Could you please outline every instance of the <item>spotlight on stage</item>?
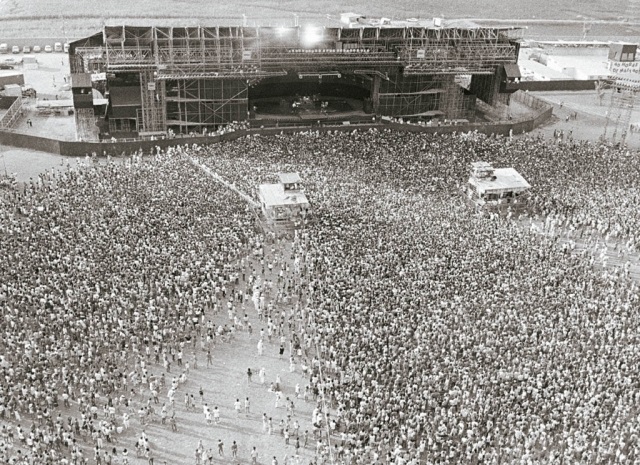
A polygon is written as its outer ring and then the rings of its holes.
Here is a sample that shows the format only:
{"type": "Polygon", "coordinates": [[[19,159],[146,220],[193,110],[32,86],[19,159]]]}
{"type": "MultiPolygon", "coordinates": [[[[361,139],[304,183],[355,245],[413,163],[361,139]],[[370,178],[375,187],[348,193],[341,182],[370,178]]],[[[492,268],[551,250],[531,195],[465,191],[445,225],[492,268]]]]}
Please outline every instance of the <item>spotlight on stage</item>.
{"type": "Polygon", "coordinates": [[[323,32],[323,28],[319,27],[306,26],[302,29],[301,34],[301,42],[304,46],[309,47],[314,46],[322,41],[324,37],[323,32]]]}

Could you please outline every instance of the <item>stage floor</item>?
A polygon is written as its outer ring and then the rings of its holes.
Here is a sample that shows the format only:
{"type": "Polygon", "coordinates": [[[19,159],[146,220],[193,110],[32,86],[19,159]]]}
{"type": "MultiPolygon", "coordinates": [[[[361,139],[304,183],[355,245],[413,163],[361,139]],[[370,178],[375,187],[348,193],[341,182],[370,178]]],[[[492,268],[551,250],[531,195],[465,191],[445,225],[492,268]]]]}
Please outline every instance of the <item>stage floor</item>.
{"type": "Polygon", "coordinates": [[[286,99],[286,104],[279,99],[258,99],[250,101],[251,115],[253,120],[289,121],[296,122],[310,120],[347,120],[351,118],[361,119],[372,115],[363,111],[363,103],[361,100],[330,97],[321,97],[316,101],[303,101],[297,109],[292,108],[293,99],[290,98],[286,99]],[[321,102],[329,102],[325,109],[321,108],[321,102]]]}

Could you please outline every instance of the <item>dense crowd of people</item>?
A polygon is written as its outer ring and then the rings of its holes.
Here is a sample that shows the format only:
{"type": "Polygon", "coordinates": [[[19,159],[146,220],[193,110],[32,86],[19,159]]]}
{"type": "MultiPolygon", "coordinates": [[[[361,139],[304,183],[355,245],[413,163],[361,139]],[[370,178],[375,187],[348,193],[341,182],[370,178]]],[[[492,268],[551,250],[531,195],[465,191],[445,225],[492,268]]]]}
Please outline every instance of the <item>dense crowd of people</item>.
{"type": "MultiPolygon", "coordinates": [[[[235,194],[204,177],[187,159],[159,155],[143,160],[139,155],[130,160],[45,175],[5,195],[1,210],[0,239],[3,266],[0,271],[0,300],[2,307],[0,349],[0,419],[20,423],[28,418],[34,420],[33,442],[15,442],[41,463],[61,463],[60,448],[47,446],[66,444],[66,457],[76,464],[83,449],[74,447],[76,440],[96,433],[105,440],[101,448],[105,456],[112,452],[105,446],[117,427],[127,426],[119,414],[143,388],[146,393],[158,385],[145,368],[145,360],[175,365],[191,359],[184,349],[222,335],[203,316],[214,308],[226,285],[234,279],[236,260],[244,256],[248,243],[254,235],[253,215],[235,194]],[[56,412],[72,412],[75,420],[57,421],[56,412]]],[[[6,441],[2,453],[11,453],[15,460],[18,447],[8,450],[6,441]]],[[[2,455],[3,463],[8,463],[8,456],[2,455]]]]}
{"type": "MultiPolygon", "coordinates": [[[[622,149],[579,142],[550,143],[538,137],[508,138],[469,134],[435,135],[372,130],[364,132],[310,132],[270,137],[251,136],[206,147],[195,146],[44,176],[5,196],[0,207],[0,252],[6,265],[0,269],[0,373],[0,420],[13,426],[2,429],[2,461],[25,462],[10,445],[18,440],[30,463],[83,463],[87,449],[77,445],[91,438],[92,463],[106,463],[125,451],[112,449],[112,438],[129,423],[121,414],[138,392],[157,393],[181,385],[181,375],[165,384],[148,373],[147,362],[169,366],[187,358],[187,346],[207,350],[206,343],[241,325],[215,329],[205,318],[226,299],[226,284],[237,281],[243,259],[261,248],[264,236],[255,230],[255,214],[237,193],[201,173],[191,156],[252,197],[260,183],[275,180],[278,172],[299,171],[313,208],[313,223],[295,234],[292,247],[281,245],[280,274],[265,303],[266,284],[253,276],[255,310],[282,339],[279,355],[307,374],[310,385],[299,396],[320,402],[312,414],[318,461],[333,459],[355,464],[482,463],[633,463],[640,460],[638,449],[640,388],[633,371],[638,362],[638,293],[629,273],[638,257],[640,154],[622,149]],[[534,186],[528,220],[471,212],[458,192],[468,177],[470,162],[481,160],[515,168],[534,186]],[[528,226],[541,222],[575,241],[603,244],[618,251],[623,268],[597,267],[587,254],[568,253],[553,235],[539,235],[528,226]]],[[[288,442],[292,426],[282,420],[281,432],[288,442]]],[[[140,407],[142,425],[148,410],[140,407]]]]}
{"type": "Polygon", "coordinates": [[[338,411],[333,425],[342,435],[335,445],[341,458],[348,449],[362,463],[445,463],[633,463],[638,460],[637,402],[640,391],[634,379],[639,301],[635,285],[629,278],[629,267],[637,265],[639,154],[586,143],[551,144],[539,138],[505,139],[472,134],[436,136],[374,131],[366,133],[302,134],[265,138],[257,137],[195,150],[219,174],[249,192],[281,171],[299,171],[316,212],[317,223],[298,236],[294,256],[300,271],[284,289],[307,300],[308,309],[297,329],[320,351],[311,374],[315,389],[324,392],[338,411]],[[531,200],[532,217],[543,217],[577,241],[601,241],[620,252],[626,268],[595,268],[592,261],[559,247],[555,237],[539,236],[518,222],[493,215],[475,216],[463,204],[456,190],[466,181],[471,160],[516,167],[535,188],[531,200]]]}
{"type": "MultiPolygon", "coordinates": [[[[558,224],[574,230],[585,229],[583,234],[622,238],[635,250],[639,249],[640,213],[636,207],[640,201],[638,153],[626,149],[580,141],[569,141],[552,144],[540,136],[515,138],[486,136],[478,133],[433,135],[387,131],[343,132],[285,135],[266,140],[256,136],[244,139],[239,143],[223,143],[207,149],[214,157],[213,167],[228,171],[231,165],[244,175],[229,174],[247,192],[255,192],[258,183],[276,179],[274,169],[285,170],[299,167],[308,183],[315,183],[319,167],[322,175],[336,178],[336,174],[343,173],[352,181],[364,172],[366,177],[378,172],[376,183],[396,186],[403,191],[436,193],[444,191],[447,196],[467,182],[470,162],[481,160],[500,166],[514,166],[535,189],[531,204],[536,213],[545,218],[549,216],[558,224]],[[252,152],[254,157],[238,157],[252,152]]],[[[329,187],[319,181],[321,191],[329,187]]]]}

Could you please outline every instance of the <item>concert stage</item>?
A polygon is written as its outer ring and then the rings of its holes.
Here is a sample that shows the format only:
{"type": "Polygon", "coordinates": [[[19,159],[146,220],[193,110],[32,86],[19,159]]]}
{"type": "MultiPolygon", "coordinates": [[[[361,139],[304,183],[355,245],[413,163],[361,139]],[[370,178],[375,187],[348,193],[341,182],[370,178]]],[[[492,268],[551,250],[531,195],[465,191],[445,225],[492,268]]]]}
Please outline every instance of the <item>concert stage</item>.
{"type": "Polygon", "coordinates": [[[407,23],[390,21],[323,28],[303,27],[191,26],[108,26],[91,36],[71,43],[69,53],[71,72],[91,84],[91,74],[104,73],[110,97],[106,112],[93,109],[83,98],[91,88],[75,89],[74,100],[79,125],[100,119],[105,138],[123,131],[134,131],[140,134],[183,133],[214,131],[231,123],[249,120],[253,125],[260,121],[288,121],[298,124],[327,120],[338,121],[371,120],[374,114],[391,118],[440,115],[449,120],[471,119],[475,115],[476,99],[491,105],[507,101],[512,90],[502,88],[507,79],[506,69],[517,63],[520,32],[514,27],[482,27],[473,23],[438,20],[407,23]],[[311,97],[311,102],[298,102],[294,112],[290,105],[303,96],[311,97]]]}

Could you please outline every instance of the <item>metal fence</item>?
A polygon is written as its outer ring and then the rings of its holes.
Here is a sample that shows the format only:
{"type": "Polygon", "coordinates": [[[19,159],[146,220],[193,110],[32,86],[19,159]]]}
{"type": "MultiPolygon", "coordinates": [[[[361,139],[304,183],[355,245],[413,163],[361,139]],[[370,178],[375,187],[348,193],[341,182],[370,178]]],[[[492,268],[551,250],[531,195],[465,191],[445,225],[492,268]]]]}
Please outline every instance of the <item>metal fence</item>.
{"type": "Polygon", "coordinates": [[[521,90],[517,90],[511,97],[514,101],[521,103],[534,110],[543,112],[553,107],[552,105],[545,101],[528,93],[521,90]]]}

